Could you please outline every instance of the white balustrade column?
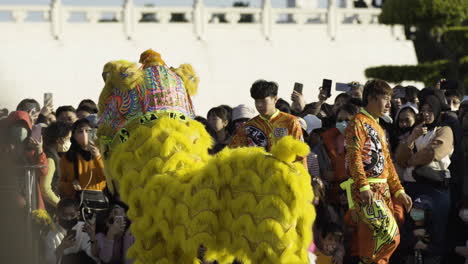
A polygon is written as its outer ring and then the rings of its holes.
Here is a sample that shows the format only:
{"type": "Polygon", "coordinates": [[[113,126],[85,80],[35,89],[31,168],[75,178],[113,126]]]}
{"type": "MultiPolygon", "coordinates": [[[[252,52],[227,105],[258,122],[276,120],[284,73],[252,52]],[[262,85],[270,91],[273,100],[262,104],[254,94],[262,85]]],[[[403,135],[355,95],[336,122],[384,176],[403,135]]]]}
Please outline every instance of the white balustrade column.
{"type": "Polygon", "coordinates": [[[123,7],[123,19],[124,29],[127,39],[130,40],[133,38],[135,23],[138,21],[135,17],[135,11],[134,7],[133,0],[125,0],[123,7]]]}
{"type": "Polygon", "coordinates": [[[272,23],[274,23],[274,21],[272,9],[271,0],[263,0],[262,3],[262,13],[261,18],[262,16],[263,33],[265,37],[265,39],[270,40],[271,38],[271,33],[272,23]]]}
{"type": "Polygon", "coordinates": [[[52,0],[50,8],[50,19],[52,35],[57,40],[61,38],[62,36],[62,31],[64,19],[62,7],[61,0],[52,0]]]}
{"type": "Polygon", "coordinates": [[[200,40],[204,40],[205,36],[205,29],[206,23],[204,7],[203,0],[194,0],[193,9],[193,22],[194,30],[196,38],[200,40]]]}
{"type": "Polygon", "coordinates": [[[338,0],[329,0],[328,5],[328,12],[327,16],[328,24],[328,33],[331,39],[333,40],[336,38],[337,26],[337,10],[336,1],[338,0]]]}

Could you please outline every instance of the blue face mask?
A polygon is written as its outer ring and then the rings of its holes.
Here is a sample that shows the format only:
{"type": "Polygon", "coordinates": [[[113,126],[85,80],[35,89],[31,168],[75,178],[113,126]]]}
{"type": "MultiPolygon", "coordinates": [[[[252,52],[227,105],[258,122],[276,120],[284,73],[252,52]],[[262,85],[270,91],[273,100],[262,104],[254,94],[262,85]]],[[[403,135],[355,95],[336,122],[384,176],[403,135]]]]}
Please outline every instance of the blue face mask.
{"type": "Polygon", "coordinates": [[[425,218],[425,214],[424,210],[418,209],[412,209],[410,212],[410,214],[411,218],[415,221],[423,221],[425,218]]]}
{"type": "Polygon", "coordinates": [[[347,127],[347,121],[340,121],[342,122],[338,122],[336,123],[336,127],[340,132],[340,133],[344,135],[346,127],[347,127]]]}

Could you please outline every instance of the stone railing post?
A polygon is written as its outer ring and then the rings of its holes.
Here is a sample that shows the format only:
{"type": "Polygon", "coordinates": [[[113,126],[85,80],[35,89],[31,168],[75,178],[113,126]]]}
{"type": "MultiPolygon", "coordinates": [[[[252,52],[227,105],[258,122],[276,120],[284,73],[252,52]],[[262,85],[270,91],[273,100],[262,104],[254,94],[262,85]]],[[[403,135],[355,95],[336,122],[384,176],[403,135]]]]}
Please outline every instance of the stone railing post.
{"type": "Polygon", "coordinates": [[[133,2],[133,0],[125,0],[122,11],[123,13],[123,21],[124,29],[127,39],[130,40],[133,38],[135,24],[137,21],[135,17],[135,12],[133,2]]]}
{"type": "Polygon", "coordinates": [[[61,0],[52,0],[50,8],[50,19],[52,36],[57,40],[61,38],[62,36],[62,31],[64,19],[62,6],[61,4],[61,0]]]}
{"type": "Polygon", "coordinates": [[[205,38],[205,27],[207,22],[206,21],[203,0],[194,0],[193,7],[193,14],[192,16],[193,20],[194,32],[197,39],[202,40],[205,38]]]}
{"type": "Polygon", "coordinates": [[[332,40],[335,40],[336,36],[337,28],[337,10],[336,1],[338,0],[328,0],[328,11],[327,15],[328,25],[328,33],[329,35],[332,40]]]}
{"type": "Polygon", "coordinates": [[[274,21],[272,9],[271,0],[263,0],[262,3],[262,16],[261,14],[262,19],[262,23],[263,33],[266,40],[270,40],[271,38],[271,33],[272,23],[274,23],[274,21]]]}

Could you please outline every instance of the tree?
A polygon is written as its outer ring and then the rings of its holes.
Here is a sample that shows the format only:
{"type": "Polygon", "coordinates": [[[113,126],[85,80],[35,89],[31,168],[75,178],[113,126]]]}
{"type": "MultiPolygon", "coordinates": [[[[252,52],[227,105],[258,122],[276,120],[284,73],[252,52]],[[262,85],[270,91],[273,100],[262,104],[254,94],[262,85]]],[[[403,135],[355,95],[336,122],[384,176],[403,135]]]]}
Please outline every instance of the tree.
{"type": "MultiPolygon", "coordinates": [[[[384,72],[389,75],[394,79],[406,77],[400,81],[406,80],[433,81],[436,74],[441,73],[446,75],[436,77],[459,80],[460,86],[462,86],[463,80],[468,78],[464,72],[466,60],[465,56],[468,56],[468,27],[462,27],[467,24],[468,12],[468,0],[386,0],[382,8],[382,12],[379,18],[381,23],[389,25],[404,25],[406,36],[413,41],[418,61],[421,65],[413,66],[412,72],[417,75],[412,76],[408,73],[402,73],[402,71],[407,70],[409,66],[404,66],[402,69],[397,66],[388,67],[384,70],[377,69],[380,67],[371,68],[366,70],[366,76],[375,78],[376,73],[382,74],[384,72]],[[427,74],[428,69],[433,69],[432,73],[424,79],[419,72],[423,72],[427,74]]],[[[426,85],[434,85],[434,83],[426,83],[426,85]]]]}

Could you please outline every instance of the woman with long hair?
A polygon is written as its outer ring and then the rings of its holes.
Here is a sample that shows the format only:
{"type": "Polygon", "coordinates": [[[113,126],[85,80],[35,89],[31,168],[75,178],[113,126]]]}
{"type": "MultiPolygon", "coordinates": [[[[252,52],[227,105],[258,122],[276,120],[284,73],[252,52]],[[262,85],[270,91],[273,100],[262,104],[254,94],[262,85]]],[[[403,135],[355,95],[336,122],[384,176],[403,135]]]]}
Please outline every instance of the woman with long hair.
{"type": "Polygon", "coordinates": [[[61,173],[60,166],[60,156],[65,154],[69,149],[71,144],[70,140],[71,136],[71,129],[70,125],[64,122],[56,122],[45,128],[43,133],[44,149],[48,162],[49,170],[43,181],[40,182],[40,189],[45,203],[46,209],[50,212],[54,212],[54,210],[60,200],[58,188],[61,173]]]}
{"type": "Polygon", "coordinates": [[[59,190],[60,194],[66,197],[72,198],[76,197],[77,191],[86,190],[98,190],[102,191],[106,186],[106,181],[104,173],[104,167],[101,155],[99,150],[95,144],[90,138],[91,126],[88,120],[84,119],[81,119],[73,124],[72,131],[71,144],[70,148],[62,158],[60,164],[61,170],[61,174],[59,186],[59,190]]]}

